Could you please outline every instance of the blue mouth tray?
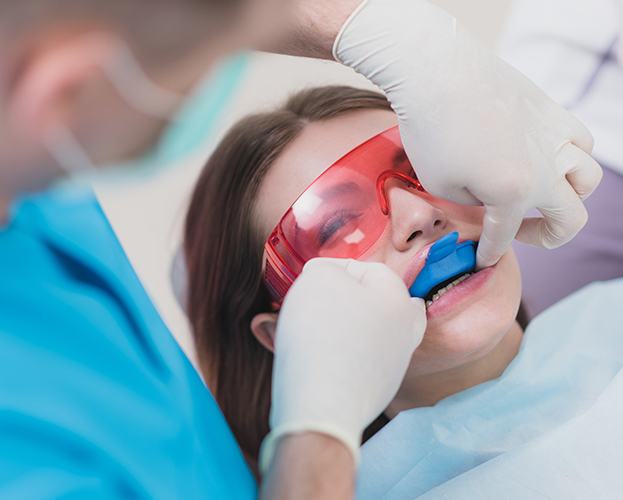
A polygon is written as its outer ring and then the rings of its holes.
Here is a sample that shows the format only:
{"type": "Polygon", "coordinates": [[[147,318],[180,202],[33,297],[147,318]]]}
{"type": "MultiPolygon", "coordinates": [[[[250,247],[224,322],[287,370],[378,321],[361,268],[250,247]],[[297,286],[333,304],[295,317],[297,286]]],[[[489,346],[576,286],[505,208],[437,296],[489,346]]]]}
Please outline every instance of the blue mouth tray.
{"type": "Polygon", "coordinates": [[[476,243],[469,239],[457,245],[459,235],[457,231],[444,236],[432,245],[423,268],[409,290],[411,297],[424,298],[438,285],[454,277],[474,270],[476,265],[476,243]]]}

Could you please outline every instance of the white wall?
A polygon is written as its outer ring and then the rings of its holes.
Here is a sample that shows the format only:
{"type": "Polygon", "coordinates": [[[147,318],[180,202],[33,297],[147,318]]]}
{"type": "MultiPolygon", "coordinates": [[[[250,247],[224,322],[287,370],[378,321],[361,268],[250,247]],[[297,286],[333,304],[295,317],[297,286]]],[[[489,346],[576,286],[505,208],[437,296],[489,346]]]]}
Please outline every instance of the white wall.
{"type": "MultiPolygon", "coordinates": [[[[170,262],[179,242],[185,205],[194,180],[212,145],[208,144],[204,153],[188,159],[182,164],[141,182],[110,183],[100,182],[95,186],[103,207],[110,219],[132,263],[163,317],[192,361],[196,360],[186,318],[175,300],[169,281],[170,262]]],[[[305,86],[337,83],[364,86],[370,85],[365,79],[337,63],[265,54],[258,54],[253,56],[244,80],[230,105],[220,125],[221,132],[243,115],[279,102],[288,94],[305,86]]],[[[477,36],[487,44],[494,45],[511,0],[436,0],[436,2],[454,14],[477,36]]]]}

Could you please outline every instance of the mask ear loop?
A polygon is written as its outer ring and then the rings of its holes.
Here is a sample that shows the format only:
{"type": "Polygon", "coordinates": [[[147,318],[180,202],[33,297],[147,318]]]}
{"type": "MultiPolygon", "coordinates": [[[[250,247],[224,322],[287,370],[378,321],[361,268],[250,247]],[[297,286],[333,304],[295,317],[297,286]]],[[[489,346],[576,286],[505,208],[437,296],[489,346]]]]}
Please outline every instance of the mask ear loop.
{"type": "Polygon", "coordinates": [[[45,143],[49,153],[60,167],[71,177],[75,177],[79,173],[95,173],[97,168],[87,152],[80,144],[72,132],[67,127],[59,126],[45,136],[45,143]]]}
{"type": "Polygon", "coordinates": [[[416,189],[420,191],[425,191],[419,180],[418,180],[406,174],[392,170],[386,170],[379,175],[376,182],[376,187],[377,197],[382,213],[386,216],[388,216],[390,212],[390,207],[389,200],[385,192],[385,182],[391,178],[396,178],[405,183],[408,187],[416,189]]]}
{"type": "MultiPolygon", "coordinates": [[[[157,85],[147,76],[130,50],[125,44],[119,43],[115,59],[101,66],[105,74],[121,97],[131,106],[145,115],[172,122],[172,116],[185,100],[183,96],[167,90],[157,85]]],[[[93,173],[98,169],[88,153],[68,127],[60,126],[46,136],[45,142],[47,149],[58,165],[73,178],[79,173],[93,173]]]]}
{"type": "Polygon", "coordinates": [[[184,96],[168,90],[156,84],[145,72],[129,48],[120,42],[118,51],[112,61],[102,66],[102,68],[117,91],[129,105],[148,116],[171,121],[174,114],[184,101],[184,96]]]}

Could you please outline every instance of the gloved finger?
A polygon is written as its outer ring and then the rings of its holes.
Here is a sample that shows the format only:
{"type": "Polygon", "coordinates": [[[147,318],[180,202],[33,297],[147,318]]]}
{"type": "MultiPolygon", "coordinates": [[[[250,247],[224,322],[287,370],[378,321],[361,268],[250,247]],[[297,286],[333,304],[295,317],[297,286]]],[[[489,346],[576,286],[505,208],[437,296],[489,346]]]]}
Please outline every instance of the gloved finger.
{"type": "Polygon", "coordinates": [[[558,104],[550,101],[555,108],[554,111],[553,122],[558,124],[558,131],[562,133],[567,140],[571,142],[587,154],[591,154],[594,146],[594,139],[591,133],[581,120],[566,109],[558,104]]]}
{"type": "Polygon", "coordinates": [[[458,204],[469,205],[477,206],[482,204],[480,200],[475,196],[473,195],[468,187],[462,188],[451,191],[448,195],[443,195],[440,197],[453,201],[458,204]]]}
{"type": "Polygon", "coordinates": [[[318,257],[309,260],[305,264],[302,272],[309,272],[319,268],[326,268],[327,266],[331,266],[336,268],[345,270],[353,259],[331,258],[318,257]]]}
{"type": "Polygon", "coordinates": [[[346,269],[346,271],[358,281],[363,286],[367,288],[373,288],[383,294],[393,294],[398,293],[402,296],[409,297],[406,285],[398,275],[385,264],[376,262],[366,262],[351,260],[346,269]]]}
{"type": "Polygon", "coordinates": [[[537,207],[544,217],[529,218],[524,221],[517,235],[518,240],[525,243],[550,249],[559,247],[572,239],[586,223],[588,219],[588,215],[583,203],[568,182],[562,180],[552,194],[550,203],[545,207],[537,207]]]}
{"type": "Polygon", "coordinates": [[[345,271],[345,273],[359,282],[363,281],[367,273],[374,268],[377,272],[381,272],[381,268],[386,268],[384,264],[376,262],[371,262],[359,261],[349,258],[329,258],[319,257],[310,260],[306,263],[303,269],[303,272],[308,272],[318,268],[334,267],[341,270],[345,271]]]}
{"type": "Polygon", "coordinates": [[[414,310],[414,316],[415,320],[422,328],[422,333],[425,328],[426,324],[426,308],[424,299],[417,297],[410,297],[410,302],[414,310]]]}
{"type": "Polygon", "coordinates": [[[571,114],[570,113],[571,127],[571,139],[573,143],[587,154],[591,154],[594,147],[594,138],[589,130],[578,118],[571,114]]]}
{"type": "Polygon", "coordinates": [[[495,264],[509,248],[518,231],[523,219],[523,212],[516,207],[512,206],[487,206],[483,220],[483,230],[479,241],[477,253],[477,268],[481,269],[495,264]]]}
{"type": "Polygon", "coordinates": [[[581,199],[587,198],[596,188],[599,184],[603,175],[602,167],[588,154],[572,143],[567,143],[557,155],[556,161],[567,180],[581,199]]]}
{"type": "Polygon", "coordinates": [[[426,309],[424,300],[416,297],[410,299],[410,310],[413,315],[413,333],[411,349],[415,351],[422,341],[427,325],[426,309]]]}
{"type": "Polygon", "coordinates": [[[353,277],[347,270],[353,259],[331,258],[314,258],[305,263],[302,271],[295,282],[295,285],[304,277],[308,278],[313,277],[316,281],[326,283],[331,282],[335,287],[338,282],[351,282],[355,285],[358,281],[357,277],[353,277]]]}
{"type": "Polygon", "coordinates": [[[353,259],[325,258],[315,258],[307,262],[304,267],[303,272],[306,272],[330,269],[340,270],[360,284],[366,287],[372,286],[378,289],[385,288],[385,291],[394,290],[398,287],[401,291],[407,287],[396,273],[383,263],[375,262],[358,261],[353,259]]]}

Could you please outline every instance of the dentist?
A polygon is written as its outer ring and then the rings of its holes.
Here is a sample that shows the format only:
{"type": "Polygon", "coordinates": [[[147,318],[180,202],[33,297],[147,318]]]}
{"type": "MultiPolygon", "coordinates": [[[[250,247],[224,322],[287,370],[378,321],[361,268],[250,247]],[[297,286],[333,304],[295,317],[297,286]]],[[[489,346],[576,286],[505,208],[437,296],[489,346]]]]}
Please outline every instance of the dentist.
{"type": "MultiPolygon", "coordinates": [[[[202,0],[24,0],[2,3],[0,33],[0,498],[252,498],[258,493],[253,479],[215,402],[173,340],[139,282],[93,197],[52,193],[24,199],[24,195],[45,188],[65,173],[136,156],[153,145],[180,104],[209,66],[225,54],[247,46],[288,54],[335,59],[359,72],[385,91],[398,115],[404,144],[426,188],[435,195],[486,206],[485,226],[477,257],[481,266],[493,265],[515,237],[551,249],[571,239],[587,220],[582,200],[594,190],[602,173],[590,156],[593,140],[586,129],[524,77],[481,46],[446,13],[424,0],[202,0]],[[534,207],[543,218],[523,218],[534,207]]],[[[284,303],[279,327],[273,388],[272,432],[263,448],[264,494],[267,498],[347,498],[352,496],[360,432],[391,400],[426,326],[423,305],[410,299],[401,281],[382,265],[320,260],[308,265],[284,303]],[[378,337],[380,323],[394,335],[378,337]]]]}

